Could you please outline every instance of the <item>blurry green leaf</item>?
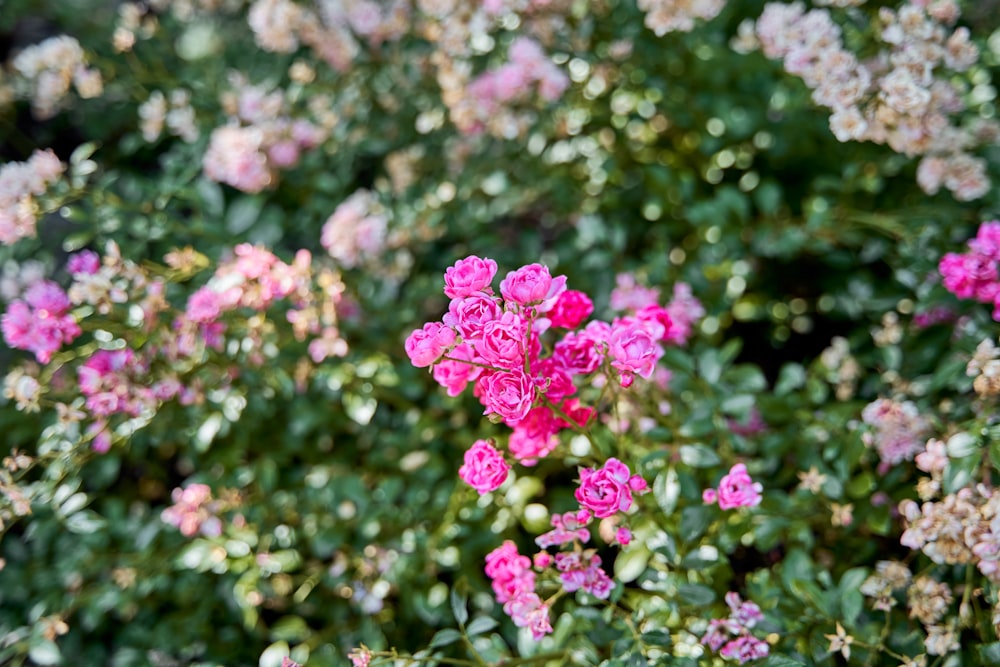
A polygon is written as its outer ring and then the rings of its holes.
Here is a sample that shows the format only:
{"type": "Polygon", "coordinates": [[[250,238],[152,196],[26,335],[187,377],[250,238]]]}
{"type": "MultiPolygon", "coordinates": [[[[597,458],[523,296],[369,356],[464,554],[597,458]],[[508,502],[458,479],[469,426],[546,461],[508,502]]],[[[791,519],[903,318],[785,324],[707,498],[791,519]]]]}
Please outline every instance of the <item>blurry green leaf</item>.
{"type": "Polygon", "coordinates": [[[653,493],[659,507],[667,515],[672,514],[676,507],[678,498],[680,493],[680,486],[675,468],[672,467],[658,474],[654,480],[653,485],[653,493]]]}
{"type": "Polygon", "coordinates": [[[682,445],[679,451],[682,462],[690,466],[698,468],[704,468],[716,466],[721,462],[721,458],[714,450],[703,444],[682,445]]]}
{"type": "Polygon", "coordinates": [[[709,587],[702,584],[688,583],[683,583],[678,588],[678,596],[682,601],[695,606],[706,606],[712,603],[716,597],[714,591],[709,587]]]}
{"type": "Polygon", "coordinates": [[[84,510],[74,514],[66,519],[65,524],[69,531],[79,534],[87,534],[99,531],[105,528],[106,522],[103,517],[91,510],[84,510]]]}
{"type": "Polygon", "coordinates": [[[490,617],[479,617],[472,620],[467,627],[467,633],[470,637],[482,634],[498,626],[498,622],[496,620],[490,617]]]}
{"type": "Polygon", "coordinates": [[[717,383],[721,376],[724,364],[718,351],[714,349],[707,349],[698,356],[698,371],[701,377],[711,384],[717,383]]]}
{"type": "Polygon", "coordinates": [[[806,667],[806,664],[802,662],[780,654],[772,654],[759,663],[760,667],[806,667]]]}
{"type": "Polygon", "coordinates": [[[806,379],[806,374],[804,369],[800,364],[794,363],[786,363],[781,369],[774,390],[775,395],[780,396],[785,395],[803,386],[806,379]]]}
{"type": "Polygon", "coordinates": [[[62,660],[62,656],[58,645],[53,641],[42,638],[33,638],[29,650],[29,658],[38,665],[52,665],[59,664],[62,660]]]}
{"type": "Polygon", "coordinates": [[[236,235],[242,234],[252,227],[259,217],[261,206],[260,202],[254,198],[247,196],[242,196],[234,201],[229,207],[226,218],[226,228],[231,234],[236,235]]]}
{"type": "Polygon", "coordinates": [[[285,640],[291,642],[301,642],[308,638],[312,632],[305,620],[298,616],[284,616],[275,623],[271,628],[271,637],[276,640],[285,640]]]}
{"type": "Polygon", "coordinates": [[[712,508],[699,505],[684,507],[681,514],[680,531],[679,537],[682,542],[689,542],[694,540],[701,536],[707,528],[713,513],[712,508]]]}
{"type": "Polygon", "coordinates": [[[464,589],[463,582],[459,582],[451,589],[450,596],[451,605],[454,617],[460,626],[464,626],[469,617],[467,606],[467,597],[464,589]],[[463,590],[459,590],[459,586],[463,586],[463,590]]]}
{"type": "Polygon", "coordinates": [[[649,560],[650,554],[649,550],[641,546],[637,545],[619,554],[614,563],[615,579],[624,583],[628,583],[638,578],[645,570],[649,560]]]}
{"type": "Polygon", "coordinates": [[[432,638],[429,644],[430,648],[437,648],[449,645],[461,640],[463,634],[454,628],[446,628],[438,631],[432,638]]]}
{"type": "Polygon", "coordinates": [[[279,667],[285,657],[289,656],[290,651],[288,643],[284,641],[278,641],[267,647],[262,653],[258,662],[258,667],[279,667]]]}

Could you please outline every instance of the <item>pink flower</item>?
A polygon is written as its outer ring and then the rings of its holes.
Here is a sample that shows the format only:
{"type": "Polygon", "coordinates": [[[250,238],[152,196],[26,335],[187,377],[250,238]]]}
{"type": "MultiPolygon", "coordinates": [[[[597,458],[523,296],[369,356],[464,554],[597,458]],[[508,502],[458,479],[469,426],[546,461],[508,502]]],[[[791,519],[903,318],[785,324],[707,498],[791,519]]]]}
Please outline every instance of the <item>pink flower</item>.
{"type": "Polygon", "coordinates": [[[413,365],[418,368],[429,366],[437,361],[455,341],[456,335],[453,330],[437,322],[429,322],[421,329],[414,330],[405,342],[405,350],[413,365]]]}
{"type": "Polygon", "coordinates": [[[444,315],[443,322],[447,325],[456,329],[461,336],[468,342],[482,337],[483,329],[487,323],[501,318],[503,311],[495,298],[482,292],[478,292],[465,297],[452,299],[449,305],[449,312],[444,315]]]}
{"type": "Polygon", "coordinates": [[[752,507],[758,505],[761,501],[762,484],[753,482],[749,475],[744,464],[740,463],[733,466],[729,472],[720,481],[717,493],[717,499],[720,508],[724,510],[742,507],[752,507]]]}
{"type": "Polygon", "coordinates": [[[495,490],[501,486],[508,476],[510,465],[506,463],[502,454],[486,440],[477,440],[465,454],[464,459],[464,464],[459,471],[460,478],[474,488],[482,495],[495,490]]]}
{"type": "Polygon", "coordinates": [[[684,283],[675,283],[673,290],[673,300],[665,307],[672,323],[666,337],[666,343],[681,345],[685,343],[692,334],[694,323],[705,315],[705,311],[699,300],[693,296],[690,286],[684,283]]]}
{"type": "Polygon", "coordinates": [[[656,363],[663,353],[661,348],[644,328],[634,325],[617,326],[613,328],[609,342],[609,353],[613,360],[611,365],[620,372],[620,380],[623,387],[631,386],[633,374],[637,374],[641,377],[648,378],[652,375],[656,363]]]}
{"type": "Polygon", "coordinates": [[[568,332],[555,346],[554,355],[565,369],[574,374],[588,374],[596,370],[600,365],[603,359],[603,350],[611,333],[610,325],[604,322],[591,321],[584,330],[577,332],[568,332]]]}
{"type": "Polygon", "coordinates": [[[526,417],[532,406],[536,395],[534,383],[521,369],[515,368],[510,371],[485,372],[477,382],[477,393],[485,408],[484,414],[496,414],[509,425],[515,425],[526,417]]]}
{"type": "Polygon", "coordinates": [[[998,273],[996,262],[988,256],[973,252],[965,254],[948,253],[939,261],[939,271],[942,275],[944,287],[961,299],[975,298],[985,303],[992,302],[997,292],[998,273]]]}
{"type": "Polygon", "coordinates": [[[594,307],[590,298],[583,292],[576,290],[564,290],[557,299],[552,309],[548,314],[552,326],[569,329],[575,329],[588,317],[592,314],[594,307]]]}
{"type": "Polygon", "coordinates": [[[213,501],[210,487],[204,484],[194,483],[182,489],[177,487],[172,493],[173,505],[163,510],[160,517],[163,521],[178,528],[183,535],[189,538],[199,532],[208,537],[214,537],[221,534],[222,524],[215,515],[217,508],[217,503],[213,501]]]}
{"type": "Polygon", "coordinates": [[[766,642],[749,635],[743,635],[727,643],[720,651],[721,656],[727,658],[735,658],[742,664],[757,659],[763,658],[769,656],[769,646],[766,642]]]}
{"type": "Polygon", "coordinates": [[[545,312],[551,308],[557,297],[565,290],[566,276],[560,276],[552,278],[548,268],[536,263],[524,266],[514,271],[509,272],[500,285],[501,295],[508,301],[524,306],[538,306],[539,312],[545,312]]]}
{"type": "Polygon", "coordinates": [[[70,255],[67,261],[67,271],[74,275],[78,274],[91,275],[97,273],[101,265],[100,257],[96,252],[89,250],[84,250],[70,255]]]}
{"type": "Polygon", "coordinates": [[[444,276],[445,285],[444,292],[448,297],[453,299],[469,296],[487,289],[490,285],[497,271],[497,263],[493,260],[473,255],[457,261],[454,265],[446,270],[444,276]]]}
{"type": "Polygon", "coordinates": [[[549,619],[549,609],[534,592],[527,592],[517,596],[504,604],[504,610],[512,619],[515,625],[519,627],[527,627],[531,632],[533,639],[537,641],[553,631],[549,619]]]}
{"type": "Polygon", "coordinates": [[[513,429],[508,442],[508,448],[515,459],[524,465],[529,466],[535,465],[540,458],[544,458],[558,445],[559,441],[557,434],[562,427],[559,419],[554,416],[550,408],[543,405],[531,409],[522,420],[513,425],[513,429]]]}
{"type": "Polygon", "coordinates": [[[580,470],[580,486],[575,493],[575,497],[582,507],[591,511],[596,518],[609,517],[620,511],[626,513],[632,506],[631,474],[628,467],[615,457],[607,460],[602,468],[598,470],[586,468],[580,470]]]}
{"type": "Polygon", "coordinates": [[[758,621],[763,620],[763,615],[759,606],[755,603],[751,601],[743,601],[738,593],[734,591],[730,591],[725,596],[725,601],[731,610],[731,619],[743,627],[749,629],[754,627],[758,621]]]}
{"type": "Polygon", "coordinates": [[[974,252],[990,258],[993,262],[1000,261],[1000,221],[994,219],[993,221],[983,222],[978,229],[977,236],[969,242],[969,246],[974,252]]]}
{"type": "Polygon", "coordinates": [[[54,282],[42,280],[35,283],[26,291],[24,300],[13,300],[0,320],[0,328],[6,341],[10,347],[32,352],[40,363],[45,364],[51,360],[52,355],[65,344],[71,342],[82,333],[74,317],[68,313],[71,303],[65,292],[54,282]]]}
{"type": "Polygon", "coordinates": [[[498,319],[486,322],[483,327],[481,337],[475,340],[473,344],[476,352],[487,364],[507,369],[524,366],[527,330],[525,321],[518,314],[507,311],[498,319]]]}
{"type": "Polygon", "coordinates": [[[620,526],[616,532],[615,537],[615,541],[619,544],[624,547],[628,546],[631,542],[632,538],[632,532],[627,526],[620,526]]]}
{"type": "Polygon", "coordinates": [[[485,574],[492,580],[492,585],[497,601],[503,604],[524,593],[533,593],[535,582],[535,574],[531,569],[532,561],[526,556],[520,555],[515,544],[507,539],[501,546],[496,548],[486,556],[485,574]]]}
{"type": "Polygon", "coordinates": [[[445,359],[433,365],[432,374],[435,380],[442,386],[446,388],[448,395],[454,397],[460,395],[470,381],[475,381],[482,372],[483,368],[460,360],[481,362],[469,345],[462,343],[451,350],[448,356],[454,359],[445,359]]]}

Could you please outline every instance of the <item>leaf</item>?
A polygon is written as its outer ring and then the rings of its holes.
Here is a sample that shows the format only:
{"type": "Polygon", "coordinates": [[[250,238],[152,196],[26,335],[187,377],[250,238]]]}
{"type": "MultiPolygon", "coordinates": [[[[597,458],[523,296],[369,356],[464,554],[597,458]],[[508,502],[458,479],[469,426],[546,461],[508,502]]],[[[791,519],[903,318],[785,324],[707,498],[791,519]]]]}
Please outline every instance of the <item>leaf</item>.
{"type": "Polygon", "coordinates": [[[79,534],[88,534],[96,532],[103,529],[106,524],[105,519],[92,510],[84,510],[74,514],[66,519],[66,528],[72,532],[79,534]]]}
{"type": "Polygon", "coordinates": [[[30,659],[35,663],[39,665],[54,665],[60,663],[62,659],[61,653],[57,644],[50,640],[40,638],[33,640],[28,654],[30,659]]]}
{"type": "Polygon", "coordinates": [[[260,203],[253,198],[244,196],[238,199],[229,207],[226,218],[226,229],[231,233],[235,235],[242,234],[252,227],[259,217],[260,211],[260,203]]]}
{"type": "Polygon", "coordinates": [[[677,473],[672,467],[661,473],[654,479],[653,486],[654,497],[661,510],[666,514],[672,514],[676,507],[680,491],[680,486],[677,473]]]}
{"type": "Polygon", "coordinates": [[[711,604],[715,599],[715,592],[710,588],[702,584],[686,583],[678,586],[678,597],[685,602],[697,606],[705,606],[711,604]]]}
{"type": "Polygon", "coordinates": [[[456,620],[460,626],[464,626],[469,617],[467,607],[467,597],[464,591],[460,592],[458,589],[463,583],[459,582],[456,586],[451,589],[450,600],[453,613],[456,620]]]}
{"type": "Polygon", "coordinates": [[[446,629],[439,630],[432,638],[429,645],[432,648],[437,648],[449,645],[459,641],[462,637],[462,633],[455,629],[451,628],[444,628],[446,629]]]}
{"type": "Polygon", "coordinates": [[[761,667],[805,667],[805,663],[796,660],[784,655],[778,654],[771,654],[762,662],[757,664],[761,667]]]}
{"type": "Polygon", "coordinates": [[[698,370],[701,377],[711,384],[715,384],[720,379],[723,368],[723,363],[718,352],[712,348],[702,353],[698,358],[698,370]]]}
{"type": "Polygon", "coordinates": [[[721,462],[719,455],[713,450],[704,444],[692,444],[680,446],[680,457],[682,462],[692,467],[701,468],[713,467],[721,462]]]}
{"type": "Polygon", "coordinates": [[[806,374],[804,369],[800,364],[794,363],[786,363],[781,369],[774,391],[776,396],[780,396],[785,395],[803,386],[806,380],[806,374]]]}
{"type": "Polygon", "coordinates": [[[982,664],[987,665],[1000,665],[1000,642],[993,642],[993,643],[981,645],[978,648],[982,664]]]}
{"type": "Polygon", "coordinates": [[[689,542],[694,540],[701,536],[708,527],[712,513],[711,508],[703,506],[690,506],[682,509],[679,535],[682,542],[689,542]]]}
{"type": "Polygon", "coordinates": [[[472,620],[468,625],[466,630],[469,637],[483,634],[496,627],[498,623],[496,620],[490,617],[479,617],[472,620]]]}
{"type": "Polygon", "coordinates": [[[635,580],[645,571],[649,561],[650,553],[647,549],[638,546],[621,553],[616,559],[614,565],[615,579],[624,583],[628,583],[635,580]]]}

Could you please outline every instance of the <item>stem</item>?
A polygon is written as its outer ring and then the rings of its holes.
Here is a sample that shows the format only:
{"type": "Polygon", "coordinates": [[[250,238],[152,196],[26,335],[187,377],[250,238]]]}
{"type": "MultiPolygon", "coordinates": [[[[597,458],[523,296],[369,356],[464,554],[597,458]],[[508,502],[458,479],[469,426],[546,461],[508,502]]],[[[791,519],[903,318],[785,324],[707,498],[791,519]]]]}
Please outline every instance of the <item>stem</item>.
{"type": "Polygon", "coordinates": [[[501,372],[510,372],[510,369],[506,369],[473,361],[451,357],[446,354],[440,358],[443,360],[464,363],[470,365],[490,370],[501,372]]]}

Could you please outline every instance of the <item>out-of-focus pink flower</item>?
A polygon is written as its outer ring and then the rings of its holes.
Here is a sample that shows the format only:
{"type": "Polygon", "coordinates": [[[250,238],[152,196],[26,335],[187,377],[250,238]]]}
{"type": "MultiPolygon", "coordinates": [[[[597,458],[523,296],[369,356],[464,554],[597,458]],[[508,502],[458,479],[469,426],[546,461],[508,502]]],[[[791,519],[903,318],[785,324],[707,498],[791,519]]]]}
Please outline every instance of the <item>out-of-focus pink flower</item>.
{"type": "Polygon", "coordinates": [[[437,361],[455,342],[456,335],[453,330],[437,322],[429,322],[421,329],[414,330],[405,342],[405,350],[413,365],[418,368],[429,366],[437,361]]]}
{"type": "Polygon", "coordinates": [[[493,491],[500,487],[507,478],[511,466],[505,461],[503,455],[489,442],[485,440],[477,440],[464,455],[464,463],[459,470],[459,477],[482,495],[493,491]]]}
{"type": "Polygon", "coordinates": [[[631,508],[633,501],[631,483],[632,476],[627,465],[615,458],[609,458],[601,469],[584,468],[580,470],[580,485],[575,493],[575,497],[582,507],[591,511],[596,518],[605,518],[611,516],[618,512],[626,512],[631,508]]]}

